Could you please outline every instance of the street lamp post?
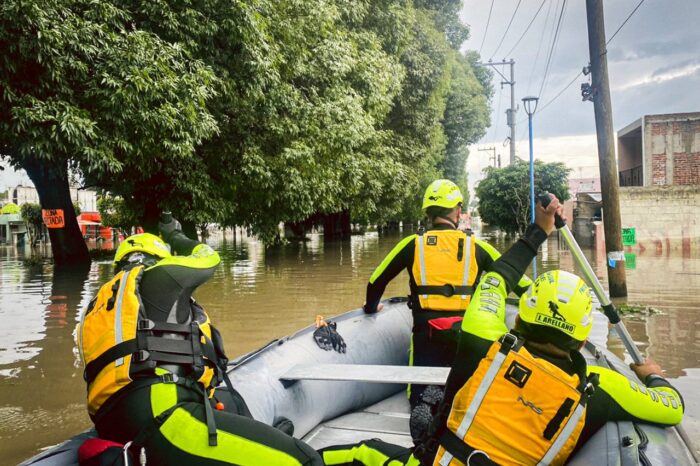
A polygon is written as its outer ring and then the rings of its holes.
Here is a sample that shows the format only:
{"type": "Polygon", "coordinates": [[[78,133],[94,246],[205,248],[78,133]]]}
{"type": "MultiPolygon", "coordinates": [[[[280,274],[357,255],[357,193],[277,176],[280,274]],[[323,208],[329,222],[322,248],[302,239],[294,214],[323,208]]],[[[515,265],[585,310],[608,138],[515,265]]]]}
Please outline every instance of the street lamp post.
{"type": "MultiPolygon", "coordinates": [[[[533,145],[532,117],[536,110],[539,98],[537,97],[529,96],[522,99],[524,108],[528,116],[529,138],[529,163],[530,185],[530,197],[531,221],[533,224],[535,220],[535,204],[534,181],[534,168],[533,145]]],[[[536,261],[536,256],[533,260],[532,265],[533,278],[537,278],[536,261]]]]}

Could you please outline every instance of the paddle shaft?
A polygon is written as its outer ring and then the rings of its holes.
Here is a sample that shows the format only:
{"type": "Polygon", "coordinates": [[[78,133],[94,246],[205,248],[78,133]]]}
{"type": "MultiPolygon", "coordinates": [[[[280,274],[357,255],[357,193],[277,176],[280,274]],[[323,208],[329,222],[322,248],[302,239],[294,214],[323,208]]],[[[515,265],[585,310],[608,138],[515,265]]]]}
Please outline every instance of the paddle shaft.
{"type": "MultiPolygon", "coordinates": [[[[631,336],[622,322],[614,306],[605,292],[600,282],[583,253],[566,223],[565,223],[558,214],[555,219],[555,225],[564,238],[577,263],[582,270],[585,280],[590,284],[602,306],[603,311],[615,328],[629,354],[632,358],[635,364],[640,364],[644,362],[643,356],[633,341],[631,336]]],[[[538,198],[545,208],[551,200],[548,193],[538,196],[538,198]]]]}

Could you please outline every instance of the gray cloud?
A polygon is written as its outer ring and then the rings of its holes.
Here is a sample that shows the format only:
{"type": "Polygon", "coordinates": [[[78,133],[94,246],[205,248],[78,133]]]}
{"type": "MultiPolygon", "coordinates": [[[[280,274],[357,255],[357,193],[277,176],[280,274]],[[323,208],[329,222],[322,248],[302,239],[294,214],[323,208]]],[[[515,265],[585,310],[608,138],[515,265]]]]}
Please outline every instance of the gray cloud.
{"type": "MultiPolygon", "coordinates": [[[[689,0],[666,0],[661,2],[645,2],[608,46],[608,57],[612,97],[614,125],[617,129],[646,114],[700,111],[699,72],[671,78],[673,73],[698,63],[700,54],[700,2],[689,0]]],[[[567,85],[589,60],[585,2],[569,0],[561,27],[561,33],[550,67],[541,103],[546,103],[567,85]]],[[[524,95],[537,93],[541,84],[555,20],[562,0],[549,0],[511,57],[516,61],[516,99],[518,103],[524,95]]],[[[582,75],[556,101],[535,117],[536,137],[589,134],[595,131],[592,102],[581,102],[580,83],[588,80],[582,75]]],[[[483,49],[486,60],[502,37],[518,0],[495,0],[493,13],[483,49]]],[[[466,0],[462,16],[472,26],[472,37],[464,47],[478,50],[484,35],[485,24],[491,2],[483,0],[466,0]]],[[[522,3],[499,54],[509,51],[539,6],[539,1],[530,0],[522,3]]],[[[637,2],[609,1],[605,3],[606,32],[609,39],[637,2]]],[[[502,107],[493,110],[503,114],[509,102],[509,87],[503,90],[502,107]]],[[[499,117],[499,138],[507,133],[504,116],[499,117]]],[[[516,136],[525,138],[524,123],[520,123],[516,136]]],[[[518,122],[526,117],[523,111],[519,111],[518,122]]],[[[497,94],[492,101],[495,107],[498,101],[497,94]]],[[[488,138],[495,132],[491,129],[488,138]]]]}

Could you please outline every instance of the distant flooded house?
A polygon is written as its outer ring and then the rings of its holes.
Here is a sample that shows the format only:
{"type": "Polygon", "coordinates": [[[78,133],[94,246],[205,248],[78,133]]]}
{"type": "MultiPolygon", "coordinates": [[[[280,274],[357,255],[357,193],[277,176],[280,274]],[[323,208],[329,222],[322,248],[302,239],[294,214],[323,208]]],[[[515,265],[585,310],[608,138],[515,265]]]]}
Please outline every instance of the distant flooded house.
{"type": "Polygon", "coordinates": [[[17,244],[24,241],[27,231],[25,223],[21,215],[19,206],[12,202],[4,204],[0,209],[0,244],[17,244]]]}
{"type": "Polygon", "coordinates": [[[700,210],[700,112],[687,113],[646,115],[618,131],[617,138],[619,179],[620,185],[620,204],[623,232],[627,231],[630,240],[626,246],[629,251],[644,251],[650,249],[659,254],[679,250],[685,255],[700,252],[700,224],[696,219],[700,210]]]}

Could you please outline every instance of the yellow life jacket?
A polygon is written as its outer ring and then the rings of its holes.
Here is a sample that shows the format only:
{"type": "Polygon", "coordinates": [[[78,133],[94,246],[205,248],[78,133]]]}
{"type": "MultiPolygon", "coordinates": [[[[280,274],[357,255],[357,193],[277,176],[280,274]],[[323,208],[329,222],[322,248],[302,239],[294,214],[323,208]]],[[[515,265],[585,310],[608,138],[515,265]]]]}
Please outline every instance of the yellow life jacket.
{"type": "Polygon", "coordinates": [[[467,464],[471,455],[487,455],[492,462],[501,466],[520,465],[562,465],[573,450],[585,422],[585,404],[593,386],[586,381],[586,362],[579,352],[571,352],[577,374],[570,375],[544,359],[534,357],[522,346],[524,341],[511,334],[506,334],[493,344],[475,372],[455,396],[447,422],[447,428],[439,438],[440,446],[433,464],[442,466],[467,464]]]}
{"type": "Polygon", "coordinates": [[[434,311],[465,311],[470,301],[478,271],[475,242],[473,236],[458,230],[438,230],[425,232],[421,230],[416,235],[414,261],[412,270],[417,286],[416,292],[421,308],[434,311]]]}
{"type": "Polygon", "coordinates": [[[174,364],[186,367],[188,373],[207,389],[217,382],[218,363],[225,359],[216,330],[211,326],[208,316],[195,302],[191,303],[193,315],[191,324],[177,324],[151,321],[147,318],[139,293],[139,285],[143,272],[142,265],[120,272],[102,286],[82,317],[77,330],[77,337],[81,358],[85,366],[84,377],[88,385],[88,411],[92,417],[114,393],[127,386],[136,378],[155,375],[155,366],[166,364],[174,364]],[[212,332],[216,333],[212,342],[212,332]]]}

